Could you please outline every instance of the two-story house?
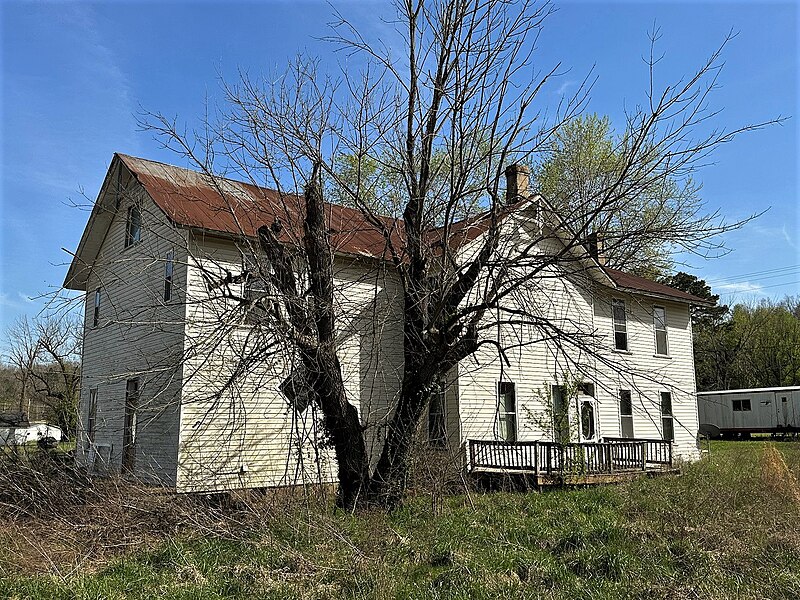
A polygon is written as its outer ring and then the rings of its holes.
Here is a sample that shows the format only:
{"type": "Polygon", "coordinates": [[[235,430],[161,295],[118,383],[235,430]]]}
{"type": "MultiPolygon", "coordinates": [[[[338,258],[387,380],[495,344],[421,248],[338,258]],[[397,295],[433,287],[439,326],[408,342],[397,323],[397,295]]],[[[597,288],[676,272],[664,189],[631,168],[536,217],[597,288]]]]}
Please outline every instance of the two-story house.
{"type": "MultiPolygon", "coordinates": [[[[292,349],[271,337],[233,298],[259,293],[258,284],[241,276],[252,256],[256,228],[280,216],[286,224],[296,217],[276,192],[228,179],[213,180],[187,169],[118,154],[113,159],[66,278],[65,287],[86,292],[78,458],[95,471],[121,471],[186,492],[334,481],[336,469],[315,407],[292,392],[292,349]]],[[[525,328],[498,325],[492,333],[507,350],[503,358],[488,345],[458,365],[441,384],[424,422],[429,447],[461,451],[470,440],[507,442],[498,447],[518,448],[531,441],[592,443],[610,440],[666,440],[672,456],[696,458],[697,410],[689,307],[705,302],[687,293],[603,266],[596,255],[573,277],[544,277],[531,283],[531,292],[508,301],[531,303],[545,317],[582,333],[582,345],[553,338],[536,340],[525,328]]],[[[384,256],[385,238],[357,209],[327,205],[335,265],[340,360],[349,399],[358,410],[375,460],[398,392],[403,364],[402,292],[398,278],[384,256]]],[[[507,240],[524,239],[532,224],[554,231],[549,243],[558,245],[558,219],[544,219],[539,197],[533,196],[503,217],[503,234],[507,240]]],[[[475,233],[461,236],[465,253],[481,232],[477,225],[475,233]]],[[[463,455],[470,469],[481,455],[473,451],[463,455]]],[[[623,463],[607,454],[609,468],[623,463]]],[[[629,463],[644,457],[625,452],[629,463]]],[[[505,466],[519,467],[520,454],[505,466]]]]}

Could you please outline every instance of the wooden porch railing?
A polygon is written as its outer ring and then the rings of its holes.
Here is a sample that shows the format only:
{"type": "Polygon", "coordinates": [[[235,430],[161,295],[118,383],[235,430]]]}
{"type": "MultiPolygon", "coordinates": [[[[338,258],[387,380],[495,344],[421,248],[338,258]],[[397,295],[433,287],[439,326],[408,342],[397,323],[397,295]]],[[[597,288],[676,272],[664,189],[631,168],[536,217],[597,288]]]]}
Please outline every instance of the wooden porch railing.
{"type": "Polygon", "coordinates": [[[476,469],[525,472],[548,476],[569,474],[580,475],[611,474],[617,472],[659,470],[672,466],[672,442],[663,440],[608,438],[604,442],[562,444],[546,441],[525,441],[511,442],[487,440],[467,440],[468,467],[472,472],[476,469]]]}

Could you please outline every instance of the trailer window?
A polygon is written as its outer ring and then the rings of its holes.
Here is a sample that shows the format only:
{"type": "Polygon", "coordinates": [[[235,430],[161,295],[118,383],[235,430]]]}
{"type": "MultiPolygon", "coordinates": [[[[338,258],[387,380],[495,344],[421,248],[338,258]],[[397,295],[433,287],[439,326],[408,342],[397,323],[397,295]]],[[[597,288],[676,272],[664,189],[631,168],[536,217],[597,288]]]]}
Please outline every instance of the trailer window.
{"type": "Polygon", "coordinates": [[[731,402],[733,402],[733,411],[736,412],[751,411],[751,399],[735,399],[731,402]]]}

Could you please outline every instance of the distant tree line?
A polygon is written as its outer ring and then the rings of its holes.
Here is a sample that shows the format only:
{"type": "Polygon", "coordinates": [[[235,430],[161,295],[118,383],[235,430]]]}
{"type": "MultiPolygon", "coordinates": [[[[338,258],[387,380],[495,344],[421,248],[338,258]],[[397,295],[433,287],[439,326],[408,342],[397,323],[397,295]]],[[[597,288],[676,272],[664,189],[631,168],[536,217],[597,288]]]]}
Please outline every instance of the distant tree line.
{"type": "MultiPolygon", "coordinates": [[[[782,300],[764,299],[757,303],[740,303],[731,307],[724,305],[711,308],[699,307],[692,310],[697,391],[784,386],[800,386],[800,297],[787,297],[782,300]]],[[[704,281],[685,273],[678,274],[662,278],[663,283],[716,302],[719,298],[704,281]]]]}

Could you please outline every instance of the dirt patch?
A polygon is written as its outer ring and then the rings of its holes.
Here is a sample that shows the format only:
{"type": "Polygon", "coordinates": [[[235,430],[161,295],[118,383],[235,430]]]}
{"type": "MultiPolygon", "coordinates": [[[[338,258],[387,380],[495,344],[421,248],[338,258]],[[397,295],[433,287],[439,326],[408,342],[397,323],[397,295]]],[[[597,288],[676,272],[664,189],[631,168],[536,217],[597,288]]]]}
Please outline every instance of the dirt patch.
{"type": "Polygon", "coordinates": [[[788,467],[781,453],[773,443],[767,445],[761,458],[761,476],[765,483],[771,488],[792,498],[800,506],[800,485],[795,477],[788,467]]]}

